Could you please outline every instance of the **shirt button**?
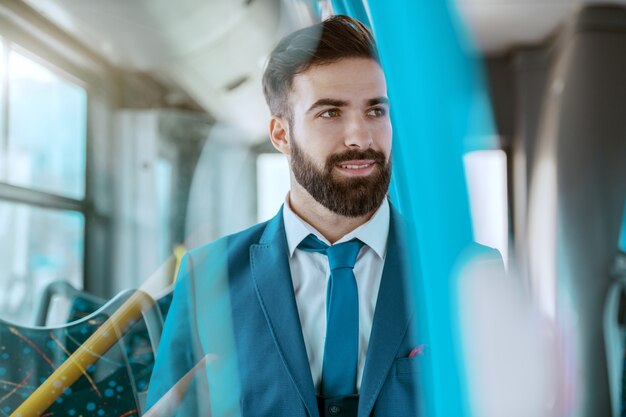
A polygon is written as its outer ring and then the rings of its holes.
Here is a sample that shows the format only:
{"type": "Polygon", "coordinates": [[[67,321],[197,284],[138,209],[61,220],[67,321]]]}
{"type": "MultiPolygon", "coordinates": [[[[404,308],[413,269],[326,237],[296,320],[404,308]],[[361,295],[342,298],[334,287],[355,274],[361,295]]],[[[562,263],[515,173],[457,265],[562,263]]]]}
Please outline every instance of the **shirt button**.
{"type": "Polygon", "coordinates": [[[341,410],[342,409],[338,406],[336,405],[332,405],[328,407],[329,414],[332,416],[336,416],[340,414],[341,410]]]}

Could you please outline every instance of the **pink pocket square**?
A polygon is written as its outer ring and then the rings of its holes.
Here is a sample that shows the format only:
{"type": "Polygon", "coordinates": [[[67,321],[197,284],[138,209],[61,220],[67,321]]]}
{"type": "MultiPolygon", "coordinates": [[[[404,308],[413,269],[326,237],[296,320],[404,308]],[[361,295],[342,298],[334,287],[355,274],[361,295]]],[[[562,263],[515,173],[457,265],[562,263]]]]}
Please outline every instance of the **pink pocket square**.
{"type": "Polygon", "coordinates": [[[412,349],[407,358],[411,358],[415,356],[425,356],[428,345],[426,344],[421,344],[412,349]]]}

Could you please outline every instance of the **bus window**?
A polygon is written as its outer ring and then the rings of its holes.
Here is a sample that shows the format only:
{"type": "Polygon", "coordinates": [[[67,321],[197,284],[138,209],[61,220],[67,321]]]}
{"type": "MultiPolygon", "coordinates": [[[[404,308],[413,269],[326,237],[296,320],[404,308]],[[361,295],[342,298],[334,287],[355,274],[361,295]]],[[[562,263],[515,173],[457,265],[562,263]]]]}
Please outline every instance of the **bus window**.
{"type": "Polygon", "coordinates": [[[0,270],[0,315],[3,319],[23,324],[31,324],[31,315],[37,305],[37,296],[48,283],[61,279],[66,280],[79,289],[83,287],[83,262],[84,218],[82,213],[74,211],[63,211],[4,201],[0,200],[0,234],[3,238],[0,242],[0,264],[4,266],[0,270]]]}
{"type": "Polygon", "coordinates": [[[264,221],[273,217],[284,201],[290,186],[289,179],[289,170],[287,161],[284,155],[277,153],[262,153],[257,158],[257,205],[258,221],[264,221]]]}
{"type": "Polygon", "coordinates": [[[0,263],[3,267],[0,272],[0,318],[22,324],[31,324],[39,293],[52,281],[64,280],[78,288],[83,288],[84,271],[85,214],[87,91],[68,77],[10,41],[6,39],[0,45],[0,189],[0,263]]]}
{"type": "Polygon", "coordinates": [[[12,49],[8,55],[8,118],[6,122],[8,128],[7,171],[5,180],[12,184],[79,199],[85,196],[85,161],[87,96],[84,89],[59,77],[47,68],[12,49]]]}
{"type": "Polygon", "coordinates": [[[507,164],[505,151],[500,150],[482,150],[470,152],[464,156],[464,162],[467,181],[474,235],[475,240],[479,243],[498,249],[502,256],[506,266],[508,262],[508,214],[507,191],[507,164]]]}

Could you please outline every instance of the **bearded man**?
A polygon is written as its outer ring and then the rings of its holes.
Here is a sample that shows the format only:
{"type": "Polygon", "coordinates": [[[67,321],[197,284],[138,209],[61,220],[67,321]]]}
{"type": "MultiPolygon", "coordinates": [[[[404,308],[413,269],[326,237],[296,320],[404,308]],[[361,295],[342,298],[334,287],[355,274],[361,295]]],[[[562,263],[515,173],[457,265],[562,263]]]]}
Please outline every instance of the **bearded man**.
{"type": "Polygon", "coordinates": [[[263,80],[264,93],[272,115],[269,124],[270,141],[289,161],[292,185],[282,208],[272,220],[189,252],[184,258],[160,345],[148,398],[149,406],[179,403],[178,415],[247,416],[420,416],[419,369],[427,358],[410,325],[413,305],[406,297],[410,293],[408,264],[402,252],[405,226],[386,198],[391,174],[392,130],[386,84],[371,33],[361,23],[346,16],[335,16],[321,23],[292,33],[280,42],[270,56],[263,80]]]}

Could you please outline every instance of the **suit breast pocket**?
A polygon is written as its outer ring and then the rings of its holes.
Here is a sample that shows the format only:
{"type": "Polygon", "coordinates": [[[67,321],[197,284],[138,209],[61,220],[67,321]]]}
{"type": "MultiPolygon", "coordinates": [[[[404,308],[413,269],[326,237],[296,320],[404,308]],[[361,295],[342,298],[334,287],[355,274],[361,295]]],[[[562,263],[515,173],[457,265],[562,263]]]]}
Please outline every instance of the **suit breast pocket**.
{"type": "Polygon", "coordinates": [[[421,375],[423,371],[421,362],[423,358],[415,356],[410,358],[406,357],[396,358],[388,375],[386,382],[383,386],[377,400],[373,415],[375,417],[422,417],[421,409],[422,393],[420,388],[421,384],[421,375]]]}
{"type": "Polygon", "coordinates": [[[413,357],[407,357],[397,358],[395,362],[396,374],[399,377],[405,376],[410,377],[411,375],[416,376],[420,373],[420,363],[421,357],[417,356],[413,357]]]}

